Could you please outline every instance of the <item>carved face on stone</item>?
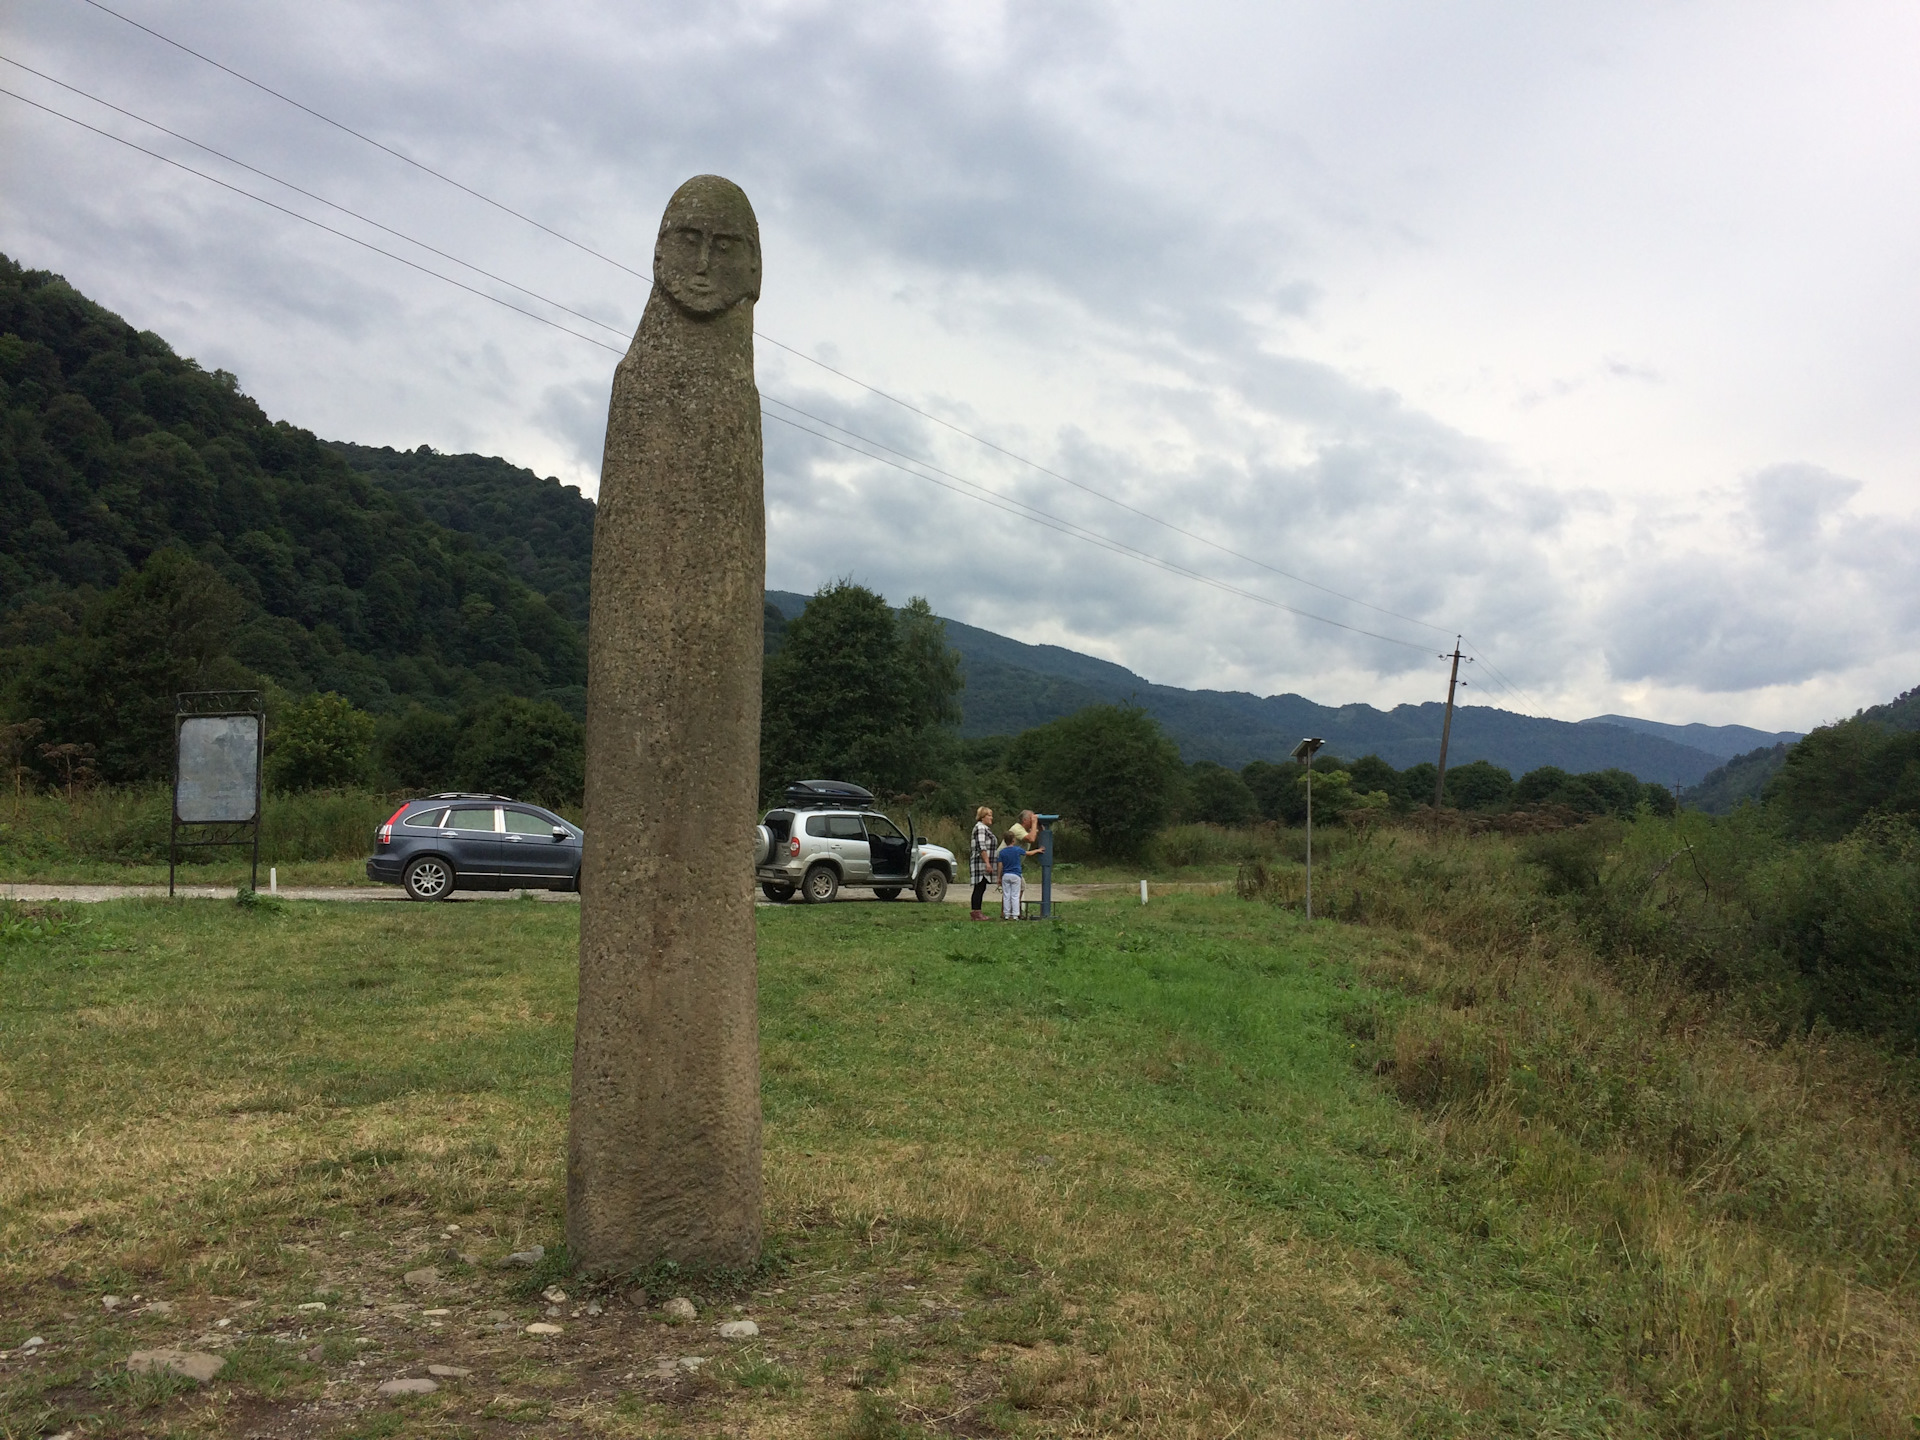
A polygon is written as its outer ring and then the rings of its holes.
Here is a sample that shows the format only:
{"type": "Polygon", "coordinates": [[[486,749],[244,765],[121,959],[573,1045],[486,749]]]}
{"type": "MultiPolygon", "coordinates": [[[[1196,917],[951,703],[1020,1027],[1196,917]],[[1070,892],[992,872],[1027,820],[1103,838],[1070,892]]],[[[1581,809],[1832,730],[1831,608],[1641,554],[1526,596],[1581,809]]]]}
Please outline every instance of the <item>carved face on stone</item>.
{"type": "Polygon", "coordinates": [[[684,183],[673,195],[663,217],[654,255],[654,279],[682,311],[697,318],[717,315],[744,301],[755,302],[760,293],[761,267],[757,221],[745,194],[731,182],[716,176],[698,176],[684,183]]]}

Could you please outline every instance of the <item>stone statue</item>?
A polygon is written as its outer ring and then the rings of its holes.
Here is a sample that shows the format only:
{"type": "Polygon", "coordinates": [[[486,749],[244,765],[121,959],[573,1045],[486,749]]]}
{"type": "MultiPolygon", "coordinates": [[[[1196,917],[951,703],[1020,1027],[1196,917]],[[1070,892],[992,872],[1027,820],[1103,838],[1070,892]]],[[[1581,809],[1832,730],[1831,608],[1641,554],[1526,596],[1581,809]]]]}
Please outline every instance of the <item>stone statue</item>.
{"type": "Polygon", "coordinates": [[[613,383],[593,551],[579,991],[568,1167],[567,1239],[574,1260],[596,1269],[634,1269],[662,1260],[742,1265],[757,1257],[761,1238],[761,1149],[752,845],[756,817],[765,552],[761,418],[753,361],[753,310],[762,278],[757,220],[744,192],[720,176],[698,176],[679,187],[666,208],[655,247],[653,292],[613,383]]]}

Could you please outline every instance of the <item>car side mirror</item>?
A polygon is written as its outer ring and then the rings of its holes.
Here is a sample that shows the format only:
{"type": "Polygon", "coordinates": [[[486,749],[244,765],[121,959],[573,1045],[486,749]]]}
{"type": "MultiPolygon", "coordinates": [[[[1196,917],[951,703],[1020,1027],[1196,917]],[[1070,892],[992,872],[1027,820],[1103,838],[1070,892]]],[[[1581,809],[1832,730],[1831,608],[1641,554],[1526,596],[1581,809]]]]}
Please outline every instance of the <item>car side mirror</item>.
{"type": "Polygon", "coordinates": [[[915,835],[913,838],[913,843],[919,845],[927,843],[927,838],[923,835],[915,835]]]}
{"type": "Polygon", "coordinates": [[[568,840],[570,832],[566,828],[557,825],[552,828],[552,835],[555,840],[568,840]]]}

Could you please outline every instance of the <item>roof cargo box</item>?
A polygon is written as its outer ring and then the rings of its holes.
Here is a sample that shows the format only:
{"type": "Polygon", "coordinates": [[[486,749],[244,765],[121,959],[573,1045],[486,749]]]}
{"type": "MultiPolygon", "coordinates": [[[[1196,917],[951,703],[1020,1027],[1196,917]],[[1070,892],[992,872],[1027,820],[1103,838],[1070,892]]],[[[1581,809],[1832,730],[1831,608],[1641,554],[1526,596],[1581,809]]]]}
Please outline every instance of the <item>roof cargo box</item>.
{"type": "Polygon", "coordinates": [[[784,793],[785,804],[795,808],[844,808],[859,809],[872,807],[875,796],[869,791],[851,783],[832,780],[804,780],[791,783],[784,793]]]}

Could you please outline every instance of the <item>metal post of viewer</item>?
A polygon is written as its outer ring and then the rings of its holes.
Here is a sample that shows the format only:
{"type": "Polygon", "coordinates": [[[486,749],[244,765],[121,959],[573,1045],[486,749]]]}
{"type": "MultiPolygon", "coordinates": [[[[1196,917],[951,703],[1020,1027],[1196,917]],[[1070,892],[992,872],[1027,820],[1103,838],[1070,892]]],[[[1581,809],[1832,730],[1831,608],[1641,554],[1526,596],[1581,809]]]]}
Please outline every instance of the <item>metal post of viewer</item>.
{"type": "Polygon", "coordinates": [[[1044,920],[1052,917],[1052,896],[1051,892],[1055,845],[1054,825],[1060,816],[1053,814],[1041,814],[1036,817],[1040,829],[1041,857],[1041,891],[1040,914],[1044,920]]]}

